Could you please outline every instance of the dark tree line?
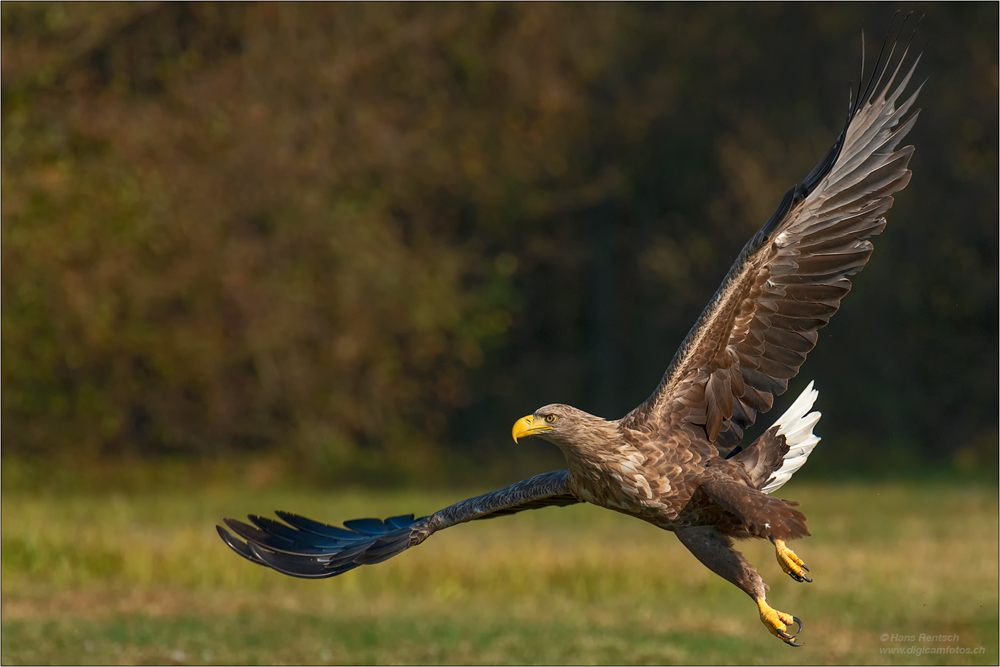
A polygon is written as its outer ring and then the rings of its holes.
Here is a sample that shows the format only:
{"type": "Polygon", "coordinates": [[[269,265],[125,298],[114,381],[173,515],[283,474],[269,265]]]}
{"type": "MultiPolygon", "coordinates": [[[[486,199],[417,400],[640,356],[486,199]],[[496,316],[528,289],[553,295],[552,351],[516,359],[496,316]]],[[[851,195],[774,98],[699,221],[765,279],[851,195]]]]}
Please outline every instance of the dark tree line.
{"type": "MultiPolygon", "coordinates": [[[[556,460],[550,448],[507,444],[510,422],[546,402],[563,402],[616,418],[646,397],[743,244],[833,142],[859,76],[862,26],[869,68],[895,5],[541,4],[2,4],[2,269],[3,433],[6,453],[54,457],[278,452],[308,469],[351,475],[428,472],[460,475],[472,465],[508,473],[556,460]]],[[[995,462],[997,449],[997,208],[997,5],[948,3],[914,7],[926,15],[914,45],[923,48],[921,117],[907,141],[916,145],[911,184],[898,198],[871,260],[790,391],[815,378],[820,389],[828,470],[995,462]]]]}

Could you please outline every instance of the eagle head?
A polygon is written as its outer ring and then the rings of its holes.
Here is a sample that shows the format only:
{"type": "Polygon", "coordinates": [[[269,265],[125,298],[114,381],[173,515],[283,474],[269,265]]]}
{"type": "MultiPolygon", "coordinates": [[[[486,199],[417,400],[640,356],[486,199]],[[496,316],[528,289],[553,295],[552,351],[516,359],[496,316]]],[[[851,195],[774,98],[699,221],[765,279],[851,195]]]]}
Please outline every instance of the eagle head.
{"type": "Polygon", "coordinates": [[[598,447],[616,435],[617,430],[613,424],[601,418],[564,404],[551,404],[538,409],[532,414],[519,419],[513,426],[512,435],[515,441],[527,436],[538,436],[563,448],[598,447]]]}

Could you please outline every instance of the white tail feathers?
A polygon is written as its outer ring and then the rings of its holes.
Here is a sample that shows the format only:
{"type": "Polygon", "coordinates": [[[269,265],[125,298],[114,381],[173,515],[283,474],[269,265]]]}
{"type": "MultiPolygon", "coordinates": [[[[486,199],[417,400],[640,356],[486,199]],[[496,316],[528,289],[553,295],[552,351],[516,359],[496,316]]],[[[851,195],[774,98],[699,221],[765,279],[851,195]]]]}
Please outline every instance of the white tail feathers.
{"type": "Polygon", "coordinates": [[[813,381],[806,388],[786,411],[774,424],[779,427],[778,434],[784,436],[790,450],[784,455],[782,467],[776,470],[763,488],[763,492],[769,494],[780,488],[802,467],[820,439],[811,431],[821,417],[821,413],[817,411],[809,413],[818,395],[818,390],[813,389],[813,381]]]}

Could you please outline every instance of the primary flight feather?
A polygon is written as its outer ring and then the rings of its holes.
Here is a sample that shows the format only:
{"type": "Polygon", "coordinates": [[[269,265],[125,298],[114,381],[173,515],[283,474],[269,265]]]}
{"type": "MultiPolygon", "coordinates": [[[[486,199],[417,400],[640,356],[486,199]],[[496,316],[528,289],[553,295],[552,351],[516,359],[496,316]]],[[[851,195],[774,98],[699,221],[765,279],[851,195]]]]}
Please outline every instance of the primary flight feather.
{"type": "Polygon", "coordinates": [[[295,577],[326,578],[385,560],[425,541],[432,533],[460,523],[517,513],[525,510],[587,502],[637,517],[674,533],[700,562],[747,593],[756,602],[761,620],[773,635],[797,647],[789,628],[800,620],[768,605],[763,579],[733,546],[732,539],[768,538],[775,546],[778,563],[795,581],[811,581],[802,560],[788,548],[785,541],[809,535],[803,514],[791,502],[768,495],[782,486],[803,464],[820,439],[812,432],[821,414],[810,411],[818,394],[811,383],[773,426],[751,444],[741,447],[744,430],[783,393],[816,343],[818,330],[827,324],[850,289],[849,277],[862,269],[872,253],[870,238],[882,232],[893,197],[909,182],[912,146],[898,147],[920,113],[911,110],[920,88],[903,97],[920,57],[904,70],[908,47],[890,70],[895,44],[883,63],[880,55],[870,79],[851,106],[845,128],[813,172],[786,194],[776,212],[745,246],[721,286],[679,348],[653,395],[623,418],[609,421],[563,404],[547,405],[514,423],[513,439],[535,435],[556,444],[565,455],[569,469],[542,474],[416,519],[412,514],[384,519],[355,519],[337,527],[279,511],[282,522],[250,514],[250,524],[228,518],[218,532],[227,545],[246,559],[295,577]]]}

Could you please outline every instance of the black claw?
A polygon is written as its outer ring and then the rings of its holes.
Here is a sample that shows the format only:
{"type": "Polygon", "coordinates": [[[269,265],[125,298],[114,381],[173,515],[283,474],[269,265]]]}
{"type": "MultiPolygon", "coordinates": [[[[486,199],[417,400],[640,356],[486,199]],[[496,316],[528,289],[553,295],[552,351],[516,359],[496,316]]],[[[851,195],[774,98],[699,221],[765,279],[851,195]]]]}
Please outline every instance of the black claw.
{"type": "Polygon", "coordinates": [[[804,565],[802,565],[801,568],[806,571],[810,571],[809,568],[804,565]]]}
{"type": "Polygon", "coordinates": [[[793,647],[800,647],[804,645],[795,641],[796,636],[803,630],[803,623],[798,617],[792,616],[792,620],[796,623],[798,628],[794,635],[778,629],[774,627],[774,633],[786,644],[793,647]]]}
{"type": "Polygon", "coordinates": [[[802,621],[797,617],[793,616],[792,618],[799,628],[794,635],[791,635],[782,630],[775,629],[775,631],[779,637],[788,645],[794,647],[800,647],[805,644],[795,642],[795,637],[802,631],[803,627],[802,621]]]}
{"type": "Polygon", "coordinates": [[[799,647],[803,645],[794,641],[794,636],[788,634],[782,631],[778,630],[778,634],[787,645],[795,647],[799,647]]]}
{"type": "Polygon", "coordinates": [[[811,579],[802,575],[797,574],[793,572],[790,572],[789,575],[792,579],[800,583],[805,582],[812,583],[811,579]]]}

